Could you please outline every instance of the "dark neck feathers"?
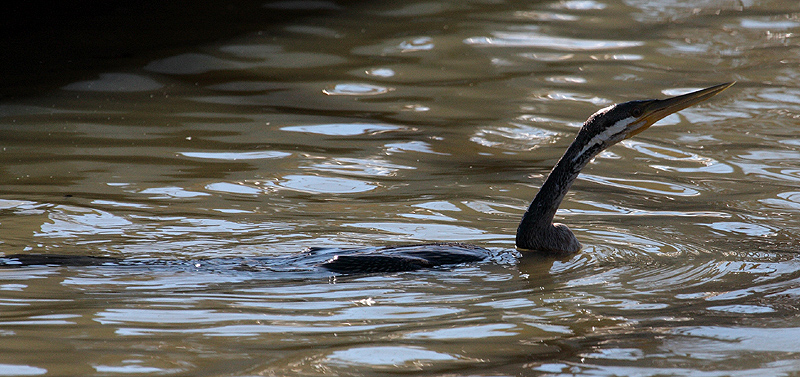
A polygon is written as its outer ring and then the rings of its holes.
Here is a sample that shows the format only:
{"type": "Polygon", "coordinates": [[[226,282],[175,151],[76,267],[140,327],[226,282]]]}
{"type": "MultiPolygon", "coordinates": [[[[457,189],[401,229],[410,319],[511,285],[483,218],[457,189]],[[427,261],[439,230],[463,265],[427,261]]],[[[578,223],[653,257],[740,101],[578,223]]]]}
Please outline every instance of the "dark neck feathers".
{"type": "Polygon", "coordinates": [[[567,254],[579,251],[580,244],[570,230],[562,224],[553,224],[553,219],[559,206],[582,169],[598,154],[607,146],[605,142],[591,137],[585,125],[576,139],[567,150],[550,173],[525,213],[519,225],[516,236],[516,246],[521,249],[532,250],[557,254],[567,254]]]}

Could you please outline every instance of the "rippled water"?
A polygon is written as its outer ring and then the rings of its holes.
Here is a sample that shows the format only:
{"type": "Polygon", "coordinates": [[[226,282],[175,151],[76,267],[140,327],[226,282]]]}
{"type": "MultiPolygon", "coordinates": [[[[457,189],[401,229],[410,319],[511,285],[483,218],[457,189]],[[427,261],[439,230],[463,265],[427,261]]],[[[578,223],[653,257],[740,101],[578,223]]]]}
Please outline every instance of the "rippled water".
{"type": "Polygon", "coordinates": [[[444,1],[392,3],[272,2],[265,9],[293,16],[237,38],[167,51],[152,60],[91,73],[48,93],[0,102],[0,251],[164,259],[175,265],[144,266],[36,267],[0,270],[0,375],[582,375],[694,375],[711,376],[794,375],[800,371],[800,245],[800,125],[799,8],[794,1],[576,1],[444,1]],[[733,80],[739,83],[713,100],[665,119],[646,132],[603,153],[580,176],[556,217],[571,227],[585,247],[579,255],[558,260],[516,253],[513,244],[516,221],[587,115],[611,103],[670,95],[733,80]],[[498,255],[494,260],[452,268],[373,276],[294,276],[276,279],[271,272],[191,264],[207,258],[288,256],[311,246],[374,246],[455,240],[488,247],[498,255]]]}

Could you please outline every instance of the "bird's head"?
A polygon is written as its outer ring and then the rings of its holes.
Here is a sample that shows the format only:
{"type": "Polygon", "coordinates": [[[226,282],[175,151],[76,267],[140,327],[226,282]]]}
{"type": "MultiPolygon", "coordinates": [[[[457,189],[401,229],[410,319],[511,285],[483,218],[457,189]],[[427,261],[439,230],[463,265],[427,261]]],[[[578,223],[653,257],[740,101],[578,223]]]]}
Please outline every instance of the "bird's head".
{"type": "Polygon", "coordinates": [[[734,84],[734,81],[662,100],[657,99],[632,101],[610,106],[600,110],[594,114],[585,122],[575,143],[582,147],[575,159],[592,157],[601,151],[620,141],[631,137],[643,131],[659,120],[669,115],[706,100],[718,94],[734,84]]]}

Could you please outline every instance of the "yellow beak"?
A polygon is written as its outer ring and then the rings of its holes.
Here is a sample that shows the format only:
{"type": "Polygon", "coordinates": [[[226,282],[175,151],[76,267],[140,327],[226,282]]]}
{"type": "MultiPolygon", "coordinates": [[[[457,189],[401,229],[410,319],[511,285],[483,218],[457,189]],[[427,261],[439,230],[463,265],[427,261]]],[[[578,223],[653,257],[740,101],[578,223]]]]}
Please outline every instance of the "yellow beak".
{"type": "Polygon", "coordinates": [[[640,125],[632,130],[626,138],[633,136],[643,131],[659,120],[669,115],[706,100],[720,93],[736,83],[734,82],[729,82],[693,92],[661,100],[654,100],[645,106],[644,112],[635,123],[640,125]]]}

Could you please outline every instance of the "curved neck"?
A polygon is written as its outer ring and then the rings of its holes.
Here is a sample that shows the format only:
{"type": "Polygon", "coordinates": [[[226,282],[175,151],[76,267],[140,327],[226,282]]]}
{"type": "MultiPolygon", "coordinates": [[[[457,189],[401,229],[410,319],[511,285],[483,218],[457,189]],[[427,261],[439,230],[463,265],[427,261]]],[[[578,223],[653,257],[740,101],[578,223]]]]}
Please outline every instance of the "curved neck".
{"type": "MultiPolygon", "coordinates": [[[[596,155],[604,149],[600,143],[590,144],[588,148],[579,133],[578,138],[573,142],[550,173],[526,211],[517,229],[516,242],[517,247],[524,249],[535,249],[543,247],[539,241],[543,236],[547,234],[553,226],[553,219],[559,206],[582,169],[596,155]]],[[[553,248],[559,245],[552,245],[553,248]]]]}

